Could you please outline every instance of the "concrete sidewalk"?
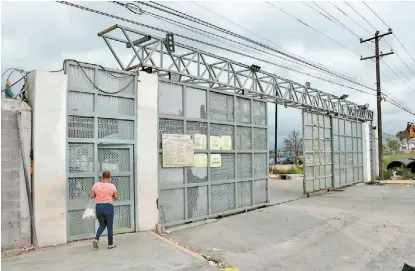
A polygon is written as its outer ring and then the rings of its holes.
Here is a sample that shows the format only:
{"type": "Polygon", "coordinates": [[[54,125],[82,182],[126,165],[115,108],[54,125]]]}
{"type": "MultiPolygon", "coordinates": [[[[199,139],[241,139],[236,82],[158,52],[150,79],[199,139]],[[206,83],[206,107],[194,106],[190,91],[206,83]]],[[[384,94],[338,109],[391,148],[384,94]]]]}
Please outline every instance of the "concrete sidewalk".
{"type": "Polygon", "coordinates": [[[103,238],[100,250],[93,249],[90,241],[83,241],[52,248],[26,253],[20,256],[2,259],[1,269],[7,271],[33,271],[37,270],[48,271],[71,271],[75,270],[79,271],[84,270],[93,271],[110,270],[125,271],[129,270],[164,271],[168,270],[183,271],[199,271],[218,270],[196,258],[189,255],[147,233],[133,233],[131,234],[117,235],[113,238],[118,247],[110,251],[106,247],[106,237],[103,238]]]}
{"type": "Polygon", "coordinates": [[[346,270],[361,271],[372,270],[397,271],[401,270],[405,262],[415,266],[415,187],[389,186],[373,186],[362,184],[347,188],[342,191],[335,191],[306,198],[238,215],[232,216],[198,227],[171,233],[167,237],[182,245],[211,256],[217,260],[237,267],[240,271],[265,270],[346,270]]]}

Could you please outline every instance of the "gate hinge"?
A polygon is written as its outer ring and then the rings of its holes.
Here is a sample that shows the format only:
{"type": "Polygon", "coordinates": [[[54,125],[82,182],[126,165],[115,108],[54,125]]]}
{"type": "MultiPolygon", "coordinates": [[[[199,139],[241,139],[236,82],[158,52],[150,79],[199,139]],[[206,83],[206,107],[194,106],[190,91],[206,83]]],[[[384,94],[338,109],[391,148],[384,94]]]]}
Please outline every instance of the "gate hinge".
{"type": "Polygon", "coordinates": [[[158,199],[156,199],[156,204],[158,210],[159,208],[158,203],[158,199]]]}

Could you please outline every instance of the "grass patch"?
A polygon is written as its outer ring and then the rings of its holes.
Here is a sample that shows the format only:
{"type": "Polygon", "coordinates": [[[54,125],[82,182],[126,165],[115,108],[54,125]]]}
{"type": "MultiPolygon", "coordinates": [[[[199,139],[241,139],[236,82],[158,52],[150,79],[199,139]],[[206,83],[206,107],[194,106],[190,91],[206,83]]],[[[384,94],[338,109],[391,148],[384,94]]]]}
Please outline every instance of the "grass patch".
{"type": "Polygon", "coordinates": [[[403,154],[388,155],[384,155],[383,158],[383,167],[386,168],[389,163],[395,160],[405,159],[407,158],[411,158],[415,159],[415,153],[401,153],[403,154]]]}
{"type": "Polygon", "coordinates": [[[270,173],[279,175],[284,174],[303,174],[303,169],[302,167],[293,165],[289,169],[283,170],[285,169],[279,169],[275,167],[270,171],[272,172],[270,173]]]}

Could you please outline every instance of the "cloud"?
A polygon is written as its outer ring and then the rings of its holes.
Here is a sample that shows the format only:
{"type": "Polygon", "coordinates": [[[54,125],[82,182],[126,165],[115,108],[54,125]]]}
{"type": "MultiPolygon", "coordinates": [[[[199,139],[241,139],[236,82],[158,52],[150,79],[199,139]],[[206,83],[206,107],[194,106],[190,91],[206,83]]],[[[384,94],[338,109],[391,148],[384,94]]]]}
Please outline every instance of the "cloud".
{"type": "MultiPolygon", "coordinates": [[[[331,22],[301,2],[277,2],[273,3],[336,40],[358,54],[338,45],[264,2],[204,2],[200,4],[223,16],[217,16],[191,2],[164,2],[163,4],[174,8],[256,40],[267,43],[272,42],[273,46],[337,70],[362,78],[375,88],[375,64],[371,61],[360,61],[360,55],[367,56],[373,54],[373,45],[369,43],[369,48],[345,30],[331,22]],[[234,22],[245,29],[230,22],[234,22]]],[[[99,31],[117,23],[160,36],[164,35],[163,33],[72,8],[53,2],[3,2],[1,4],[1,20],[2,24],[1,43],[1,61],[2,71],[9,67],[21,67],[27,69],[55,70],[60,68],[65,58],[74,58],[79,60],[117,68],[117,63],[103,41],[96,35],[99,31]]],[[[376,97],[347,89],[269,64],[262,63],[251,59],[182,39],[177,37],[176,40],[249,65],[257,63],[265,70],[300,83],[310,82],[313,87],[338,95],[346,93],[352,101],[363,104],[368,103],[372,110],[376,110],[376,97]]],[[[389,24],[409,52],[415,52],[415,35],[408,35],[408,26],[415,25],[415,19],[412,15],[415,6],[415,2],[369,2],[370,6],[389,24]]],[[[401,72],[412,81],[405,84],[382,63],[381,68],[383,90],[404,103],[414,112],[415,84],[412,90],[407,86],[415,83],[415,76],[395,55],[384,58],[390,65],[401,72]]],[[[80,4],[141,22],[217,44],[212,38],[203,37],[188,31],[144,15],[140,16],[108,2],[84,2],[80,4]]],[[[393,133],[404,128],[407,121],[414,122],[413,116],[385,102],[383,106],[383,116],[384,132],[393,133]]],[[[280,106],[278,121],[278,137],[282,137],[294,130],[301,130],[301,112],[296,109],[284,108],[280,106]]],[[[363,38],[373,35],[342,14],[328,2],[317,3],[363,38]]],[[[349,3],[374,25],[381,32],[387,31],[386,27],[360,2],[349,3]]],[[[410,59],[395,37],[389,35],[386,40],[414,71],[415,62],[410,59]]],[[[375,31],[347,6],[342,2],[336,2],[337,6],[371,32],[375,31]]],[[[298,70],[346,84],[352,84],[304,67],[295,65],[298,70]]],[[[272,62],[289,66],[293,65],[273,56],[265,55],[257,50],[249,53],[261,58],[266,58],[272,62]]],[[[272,105],[269,109],[270,139],[274,134],[272,105]]],[[[382,43],[382,51],[389,51],[388,44],[382,43]]],[[[228,49],[238,45],[221,43],[228,49]]],[[[204,28],[199,25],[186,21],[191,26],[204,28]]],[[[156,12],[150,8],[143,6],[144,10],[156,12]]],[[[374,95],[373,90],[364,89],[374,95]]]]}

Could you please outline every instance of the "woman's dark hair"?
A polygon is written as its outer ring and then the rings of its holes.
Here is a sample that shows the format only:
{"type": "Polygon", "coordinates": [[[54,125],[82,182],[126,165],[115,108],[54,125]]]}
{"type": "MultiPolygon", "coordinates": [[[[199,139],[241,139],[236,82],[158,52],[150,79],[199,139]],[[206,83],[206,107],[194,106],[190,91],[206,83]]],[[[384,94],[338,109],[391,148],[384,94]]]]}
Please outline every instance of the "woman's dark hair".
{"type": "Polygon", "coordinates": [[[103,178],[107,179],[111,178],[111,175],[109,171],[104,171],[102,175],[103,178]]]}

